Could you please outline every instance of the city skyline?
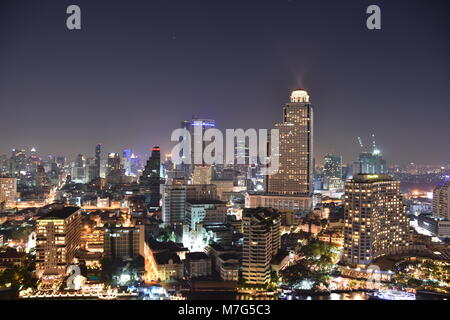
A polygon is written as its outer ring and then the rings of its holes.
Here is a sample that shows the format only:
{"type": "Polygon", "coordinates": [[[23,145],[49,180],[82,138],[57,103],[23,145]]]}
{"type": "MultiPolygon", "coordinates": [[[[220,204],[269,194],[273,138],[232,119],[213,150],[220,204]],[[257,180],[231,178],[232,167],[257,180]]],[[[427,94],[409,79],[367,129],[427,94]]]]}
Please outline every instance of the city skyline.
{"type": "Polygon", "coordinates": [[[184,120],[195,116],[217,120],[217,128],[270,128],[281,119],[280,112],[291,90],[304,86],[310,92],[315,108],[315,158],[318,163],[328,153],[342,154],[346,163],[355,159],[359,152],[357,137],[361,136],[366,143],[374,132],[381,150],[390,163],[446,164],[450,151],[442,147],[450,133],[445,121],[450,115],[447,107],[450,64],[447,58],[450,52],[446,31],[449,23],[445,16],[448,6],[446,1],[436,1],[425,11],[426,1],[378,1],[383,10],[383,29],[376,33],[365,29],[366,3],[334,3],[326,0],[315,4],[304,1],[277,2],[275,11],[272,3],[238,2],[225,3],[136,2],[131,6],[122,1],[92,3],[82,0],[78,2],[83,12],[83,28],[77,32],[69,32],[65,26],[65,1],[42,3],[3,1],[0,13],[0,41],[8,48],[0,53],[0,102],[5,120],[1,128],[0,154],[9,154],[12,148],[37,148],[42,156],[49,154],[74,156],[79,153],[90,155],[96,144],[101,142],[106,153],[131,148],[143,156],[155,145],[160,145],[164,155],[169,149],[170,133],[184,120]],[[17,130],[15,124],[19,119],[23,129],[17,130]],[[11,18],[20,14],[23,18],[20,22],[11,18]]]}

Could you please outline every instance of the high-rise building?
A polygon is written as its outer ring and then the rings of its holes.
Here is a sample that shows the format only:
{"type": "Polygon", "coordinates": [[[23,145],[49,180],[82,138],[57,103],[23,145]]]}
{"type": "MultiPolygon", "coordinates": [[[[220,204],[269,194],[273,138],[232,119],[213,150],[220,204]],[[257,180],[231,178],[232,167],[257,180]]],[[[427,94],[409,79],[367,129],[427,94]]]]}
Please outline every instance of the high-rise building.
{"type": "Polygon", "coordinates": [[[139,256],[144,257],[145,234],[144,225],[140,225],[133,227],[119,227],[106,225],[104,233],[104,252],[105,258],[113,260],[126,260],[133,259],[139,256]]]}
{"type": "Polygon", "coordinates": [[[101,144],[97,144],[95,150],[95,164],[94,179],[96,179],[100,178],[101,159],[101,144]]]}
{"type": "Polygon", "coordinates": [[[449,181],[438,184],[435,188],[433,194],[433,215],[437,218],[450,219],[450,181],[449,181]]]}
{"type": "Polygon", "coordinates": [[[339,189],[343,189],[342,170],[342,157],[338,155],[329,154],[324,157],[324,168],[323,172],[324,178],[324,189],[330,190],[339,189]]]}
{"type": "Polygon", "coordinates": [[[324,157],[324,170],[323,172],[325,177],[334,178],[342,178],[342,157],[338,155],[329,154],[324,157]]]}
{"type": "Polygon", "coordinates": [[[124,169],[123,169],[120,157],[118,153],[109,153],[107,161],[107,165],[106,176],[107,182],[113,184],[117,184],[122,182],[122,178],[124,174],[124,169]]]}
{"type": "Polygon", "coordinates": [[[292,92],[291,97],[291,102],[285,105],[283,111],[283,122],[275,124],[274,128],[279,130],[279,169],[277,173],[268,177],[267,182],[267,192],[285,195],[292,195],[310,197],[312,193],[312,174],[313,170],[312,166],[313,162],[312,158],[313,150],[313,109],[309,101],[309,95],[304,89],[299,89],[292,92]]]}
{"type": "Polygon", "coordinates": [[[160,203],[160,198],[161,170],[161,158],[159,145],[152,148],[152,152],[151,156],[147,162],[142,175],[140,179],[140,185],[149,190],[150,198],[150,207],[159,207],[160,203]]]}
{"type": "Polygon", "coordinates": [[[227,211],[226,203],[218,200],[207,200],[197,201],[191,200],[186,202],[186,216],[185,223],[189,226],[191,230],[195,230],[198,223],[204,225],[216,223],[226,223],[227,211]]]}
{"type": "Polygon", "coordinates": [[[271,260],[281,247],[281,241],[280,224],[281,226],[280,214],[275,210],[268,208],[258,208],[256,209],[244,209],[243,216],[243,222],[244,238],[242,264],[243,271],[242,274],[244,279],[247,284],[266,284],[270,282],[271,272],[271,260]]]}
{"type": "Polygon", "coordinates": [[[10,161],[10,176],[13,177],[20,179],[26,172],[28,163],[27,158],[25,152],[25,150],[21,149],[13,149],[12,151],[12,155],[10,161]]]}
{"type": "Polygon", "coordinates": [[[195,165],[204,165],[203,158],[203,152],[208,142],[203,141],[203,137],[206,130],[210,129],[215,127],[215,120],[207,119],[199,119],[194,117],[191,122],[190,128],[191,130],[191,140],[192,138],[191,145],[192,145],[191,156],[192,163],[195,165]],[[199,164],[195,160],[195,155],[196,153],[200,155],[201,153],[201,159],[199,164]]]}
{"type": "Polygon", "coordinates": [[[186,211],[186,201],[218,200],[216,185],[194,185],[176,184],[174,185],[163,185],[162,217],[164,224],[168,225],[181,224],[185,223],[186,211]]]}
{"type": "Polygon", "coordinates": [[[80,247],[81,223],[80,207],[64,207],[59,209],[55,209],[37,219],[36,230],[36,272],[39,277],[46,276],[64,276],[68,265],[73,261],[80,247]]]}
{"type": "Polygon", "coordinates": [[[384,174],[386,169],[386,161],[382,157],[381,151],[375,148],[372,152],[364,152],[360,153],[359,157],[359,161],[360,169],[359,173],[364,174],[384,174]]]}
{"type": "Polygon", "coordinates": [[[12,204],[16,201],[17,189],[17,179],[15,178],[0,178],[0,203],[12,204]]]}
{"type": "Polygon", "coordinates": [[[200,165],[196,165],[195,167],[194,165],[194,169],[192,177],[192,183],[195,184],[209,184],[211,183],[212,175],[212,170],[211,166],[205,165],[204,166],[200,165]]]}
{"type": "Polygon", "coordinates": [[[345,224],[344,231],[345,235],[343,260],[347,263],[353,265],[369,265],[373,260],[382,256],[401,252],[408,249],[409,244],[409,220],[406,215],[400,191],[400,182],[387,175],[376,175],[358,174],[345,184],[345,224]]]}

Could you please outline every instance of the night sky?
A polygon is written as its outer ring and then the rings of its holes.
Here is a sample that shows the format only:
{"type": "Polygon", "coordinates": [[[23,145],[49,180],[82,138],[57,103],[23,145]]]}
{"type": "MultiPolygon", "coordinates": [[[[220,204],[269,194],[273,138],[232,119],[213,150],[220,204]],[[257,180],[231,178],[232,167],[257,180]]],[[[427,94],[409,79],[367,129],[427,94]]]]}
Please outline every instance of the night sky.
{"type": "Polygon", "coordinates": [[[10,154],[10,149],[37,147],[41,156],[63,154],[71,157],[81,152],[92,157],[96,143],[102,143],[106,152],[132,148],[142,154],[157,143],[169,152],[171,132],[192,115],[216,120],[219,128],[270,128],[282,118],[282,105],[289,101],[290,90],[303,86],[309,91],[315,110],[315,157],[319,163],[324,154],[331,152],[343,154],[345,162],[354,160],[360,150],[357,136],[369,145],[371,133],[376,133],[377,143],[390,163],[450,164],[450,0],[350,0],[344,1],[326,0],[177,0],[70,0],[0,0],[0,154],[10,154]],[[66,7],[71,4],[80,5],[82,12],[82,31],[69,31],[66,27],[66,7]],[[382,12],[382,31],[369,31],[366,27],[366,8],[371,4],[380,5],[382,12]]]}

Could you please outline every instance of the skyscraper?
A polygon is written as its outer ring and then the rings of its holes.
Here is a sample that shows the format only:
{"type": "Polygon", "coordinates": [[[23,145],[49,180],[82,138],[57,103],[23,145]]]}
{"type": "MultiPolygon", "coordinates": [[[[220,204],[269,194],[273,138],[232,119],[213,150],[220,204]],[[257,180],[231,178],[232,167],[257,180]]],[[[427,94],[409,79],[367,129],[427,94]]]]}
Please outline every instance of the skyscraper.
{"type": "Polygon", "coordinates": [[[285,105],[283,111],[283,122],[275,124],[274,128],[279,130],[279,171],[272,175],[266,176],[266,194],[258,193],[257,194],[249,193],[246,197],[246,208],[254,208],[254,204],[258,203],[265,207],[268,206],[280,210],[286,209],[285,203],[290,203],[288,207],[297,210],[304,210],[309,211],[312,205],[313,179],[313,109],[309,101],[309,96],[307,92],[301,88],[292,92],[291,97],[291,102],[285,105]]]}
{"type": "Polygon", "coordinates": [[[160,170],[161,166],[161,158],[159,145],[152,148],[152,152],[151,156],[147,162],[140,180],[141,185],[145,188],[149,190],[150,196],[150,207],[159,207],[160,195],[160,188],[161,180],[160,176],[161,174],[160,170]]]}
{"type": "Polygon", "coordinates": [[[193,117],[190,128],[191,130],[191,137],[192,141],[191,160],[194,165],[204,165],[203,158],[203,152],[205,148],[208,143],[202,140],[206,130],[210,129],[215,127],[215,121],[210,119],[200,119],[193,117]],[[200,163],[196,163],[199,161],[195,161],[195,156],[196,152],[198,155],[202,154],[200,163]]]}
{"type": "Polygon", "coordinates": [[[450,181],[446,181],[448,182],[441,183],[435,187],[433,194],[433,215],[437,218],[450,219],[450,181]]]}
{"type": "Polygon", "coordinates": [[[243,216],[243,222],[244,238],[242,264],[243,271],[242,275],[246,283],[251,284],[266,284],[270,282],[271,270],[271,262],[272,258],[278,251],[281,247],[280,216],[277,211],[267,208],[259,208],[255,209],[244,209],[243,216]]]}
{"type": "Polygon", "coordinates": [[[382,157],[381,151],[375,148],[372,152],[364,152],[360,153],[359,158],[360,169],[359,173],[366,174],[384,174],[386,167],[386,161],[382,157]]]}
{"type": "Polygon", "coordinates": [[[97,144],[95,150],[95,168],[94,179],[96,179],[100,178],[101,159],[101,144],[97,144]]]}
{"type": "Polygon", "coordinates": [[[313,109],[309,101],[309,95],[304,89],[299,89],[292,92],[291,97],[291,102],[285,105],[283,111],[283,122],[275,124],[275,129],[279,129],[279,169],[277,173],[268,177],[267,192],[285,195],[311,196],[312,192],[312,159],[313,147],[312,143],[313,131],[313,109]]]}
{"type": "Polygon", "coordinates": [[[144,240],[145,234],[144,229],[144,225],[138,225],[134,227],[118,227],[114,225],[105,225],[104,242],[104,255],[107,259],[116,260],[124,260],[133,259],[139,256],[144,256],[144,240]]]}
{"type": "Polygon", "coordinates": [[[376,175],[358,174],[345,184],[345,203],[344,252],[343,257],[345,262],[354,265],[368,265],[375,259],[382,256],[401,252],[408,249],[409,243],[409,221],[406,215],[400,191],[400,182],[387,175],[376,175]]]}
{"type": "Polygon", "coordinates": [[[107,163],[107,169],[106,178],[108,183],[113,184],[117,184],[122,182],[122,178],[124,174],[124,170],[121,161],[120,157],[118,153],[109,153],[107,163]]]}
{"type": "Polygon", "coordinates": [[[338,155],[329,154],[324,157],[324,168],[323,172],[325,189],[339,189],[343,188],[342,173],[342,157],[338,155]]]}

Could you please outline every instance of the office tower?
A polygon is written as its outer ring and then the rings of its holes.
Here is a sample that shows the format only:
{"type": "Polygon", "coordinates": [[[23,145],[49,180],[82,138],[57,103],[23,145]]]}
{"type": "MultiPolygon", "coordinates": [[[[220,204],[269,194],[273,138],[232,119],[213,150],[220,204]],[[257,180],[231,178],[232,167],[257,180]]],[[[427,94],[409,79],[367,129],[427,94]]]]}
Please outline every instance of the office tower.
{"type": "Polygon", "coordinates": [[[358,174],[345,184],[345,223],[344,232],[345,236],[343,261],[352,265],[369,265],[373,260],[382,256],[401,252],[408,249],[409,241],[409,221],[406,215],[400,191],[400,182],[387,175],[376,175],[358,174]]]}
{"type": "Polygon", "coordinates": [[[341,179],[342,177],[342,157],[338,155],[335,155],[329,154],[324,157],[324,170],[323,172],[325,177],[332,178],[337,178],[341,179]]]}
{"type": "Polygon", "coordinates": [[[5,175],[9,173],[9,161],[6,155],[0,155],[0,175],[5,175]]]}
{"type": "Polygon", "coordinates": [[[219,223],[226,223],[227,210],[226,203],[222,201],[216,200],[202,200],[198,201],[192,200],[186,201],[186,214],[185,223],[189,226],[191,230],[195,230],[198,223],[199,224],[206,225],[210,224],[219,223]]]}
{"type": "Polygon", "coordinates": [[[246,208],[254,208],[254,204],[258,203],[265,207],[270,207],[283,211],[286,207],[309,211],[312,205],[313,179],[313,161],[312,157],[313,149],[312,141],[313,133],[313,109],[309,101],[309,95],[305,90],[299,89],[292,92],[291,97],[291,102],[286,104],[283,111],[284,116],[282,123],[276,123],[274,128],[279,130],[279,167],[277,172],[272,175],[266,176],[266,194],[249,192],[246,198],[246,208]]]}
{"type": "Polygon", "coordinates": [[[50,182],[47,176],[44,168],[41,164],[36,167],[35,182],[36,187],[42,187],[49,186],[50,184],[50,182]]]}
{"type": "Polygon", "coordinates": [[[145,233],[144,225],[140,225],[133,227],[117,227],[114,225],[106,225],[104,233],[104,254],[106,259],[117,260],[129,260],[140,256],[144,257],[145,233]]]}
{"type": "Polygon", "coordinates": [[[209,143],[202,140],[206,130],[210,129],[215,127],[215,121],[210,119],[199,119],[194,117],[191,122],[191,127],[190,125],[191,133],[192,145],[191,156],[192,164],[197,165],[204,165],[203,158],[203,152],[205,148],[209,143]],[[201,155],[200,158],[201,158],[199,164],[195,159],[195,154],[201,155]]]}
{"type": "Polygon", "coordinates": [[[201,165],[198,165],[194,166],[194,169],[192,177],[192,184],[210,184],[211,182],[212,170],[211,166],[206,165],[202,166],[201,165]]]}
{"type": "Polygon", "coordinates": [[[437,218],[450,219],[450,181],[446,181],[448,182],[441,183],[435,187],[433,194],[433,215],[437,218]]]}
{"type": "Polygon", "coordinates": [[[93,178],[96,179],[100,178],[101,159],[101,144],[97,144],[95,150],[95,169],[93,178]]]}
{"type": "Polygon", "coordinates": [[[131,159],[132,153],[131,149],[126,149],[123,151],[122,158],[122,167],[124,168],[124,172],[125,176],[131,176],[131,159]]]}
{"type": "Polygon", "coordinates": [[[122,178],[124,174],[124,172],[119,154],[117,153],[109,153],[107,161],[106,176],[107,182],[111,184],[118,184],[122,182],[122,178]]]}
{"type": "Polygon", "coordinates": [[[139,175],[139,171],[141,168],[141,160],[137,154],[133,153],[132,152],[130,159],[130,175],[134,177],[136,177],[139,175]]]}
{"type": "Polygon", "coordinates": [[[81,224],[81,217],[80,208],[76,207],[65,207],[55,209],[37,219],[36,230],[36,237],[37,241],[36,248],[36,272],[39,277],[46,276],[65,276],[67,267],[73,261],[80,246],[81,224]]]}
{"type": "Polygon", "coordinates": [[[27,170],[27,166],[28,162],[26,157],[25,150],[13,149],[12,151],[12,155],[10,159],[10,173],[11,177],[20,178],[21,174],[25,174],[27,170]]]}
{"type": "Polygon", "coordinates": [[[279,130],[279,169],[277,173],[268,177],[267,192],[284,195],[294,195],[310,197],[312,193],[312,155],[313,151],[312,147],[313,125],[313,109],[309,101],[309,94],[304,90],[300,89],[292,92],[291,97],[291,102],[285,105],[283,111],[283,122],[275,124],[274,128],[279,130]]]}
{"type": "Polygon", "coordinates": [[[76,158],[72,165],[71,172],[71,178],[73,182],[78,183],[86,183],[88,182],[87,177],[88,179],[88,171],[86,167],[86,161],[83,155],[79,154],[76,158]]]}
{"type": "Polygon", "coordinates": [[[329,154],[324,157],[324,170],[323,170],[325,189],[332,190],[339,189],[343,188],[342,175],[342,156],[329,154]]]}
{"type": "Polygon", "coordinates": [[[147,162],[142,175],[140,179],[140,184],[145,188],[149,190],[150,196],[150,207],[159,207],[160,203],[160,194],[161,174],[160,170],[161,166],[161,158],[159,145],[152,148],[152,152],[151,156],[147,162]]]}
{"type": "Polygon", "coordinates": [[[195,185],[176,184],[172,185],[163,185],[162,217],[164,224],[168,225],[181,224],[185,223],[186,209],[186,201],[193,201],[217,200],[217,189],[215,185],[195,185]]]}
{"type": "Polygon", "coordinates": [[[165,225],[183,224],[185,219],[185,213],[186,191],[186,185],[163,185],[162,210],[162,219],[165,225]]]}
{"type": "Polygon", "coordinates": [[[6,204],[14,204],[16,199],[17,191],[17,179],[15,178],[0,178],[0,204],[4,202],[6,204]]]}
{"type": "Polygon", "coordinates": [[[97,176],[98,172],[97,167],[97,162],[95,158],[94,158],[91,157],[86,159],[86,167],[85,165],[86,178],[85,180],[87,183],[90,182],[94,181],[99,178],[97,176]]]}
{"type": "Polygon", "coordinates": [[[269,208],[258,208],[256,209],[244,209],[243,216],[243,222],[244,238],[242,264],[243,269],[242,274],[244,279],[247,284],[266,284],[270,282],[271,272],[271,261],[273,256],[276,255],[281,246],[281,239],[280,226],[281,224],[279,212],[269,208]]]}
{"type": "Polygon", "coordinates": [[[359,158],[360,171],[357,173],[366,174],[384,174],[386,167],[386,161],[382,157],[381,151],[375,148],[372,152],[364,152],[360,153],[359,158]]]}

